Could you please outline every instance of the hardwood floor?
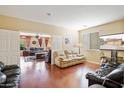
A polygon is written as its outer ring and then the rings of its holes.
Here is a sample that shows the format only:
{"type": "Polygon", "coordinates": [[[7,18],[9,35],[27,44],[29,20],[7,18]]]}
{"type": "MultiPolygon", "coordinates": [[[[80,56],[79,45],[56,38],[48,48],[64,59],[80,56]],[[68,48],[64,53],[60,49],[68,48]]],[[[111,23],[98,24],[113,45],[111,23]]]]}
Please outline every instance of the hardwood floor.
{"type": "Polygon", "coordinates": [[[20,87],[23,88],[77,88],[86,87],[84,88],[88,87],[88,82],[86,78],[85,77],[85,76],[87,72],[91,72],[98,68],[100,66],[98,65],[92,64],[87,62],[82,64],[77,65],[70,67],[62,69],[57,67],[58,66],[52,65],[51,65],[42,61],[43,62],[25,62],[21,60],[20,67],[21,65],[21,76],[20,87]]]}

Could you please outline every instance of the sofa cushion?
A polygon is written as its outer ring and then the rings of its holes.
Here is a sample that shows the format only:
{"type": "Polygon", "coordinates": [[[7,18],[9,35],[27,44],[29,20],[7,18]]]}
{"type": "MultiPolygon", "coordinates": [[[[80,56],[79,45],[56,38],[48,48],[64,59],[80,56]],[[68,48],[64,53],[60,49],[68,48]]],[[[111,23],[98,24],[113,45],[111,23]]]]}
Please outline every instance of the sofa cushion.
{"type": "Polygon", "coordinates": [[[64,59],[65,58],[59,57],[58,56],[58,61],[63,61],[64,59]]]}
{"type": "Polygon", "coordinates": [[[21,68],[17,65],[5,65],[3,71],[14,69],[19,69],[21,68]]]}
{"type": "Polygon", "coordinates": [[[19,75],[20,73],[20,69],[13,69],[4,71],[3,72],[7,77],[10,76],[15,75],[19,75]]]}
{"type": "Polygon", "coordinates": [[[74,56],[72,55],[68,55],[68,57],[66,58],[73,59],[74,56]]]}
{"type": "Polygon", "coordinates": [[[19,82],[19,80],[20,76],[18,75],[13,75],[8,77],[7,77],[6,81],[7,83],[10,82],[19,82]]]}
{"type": "Polygon", "coordinates": [[[101,67],[101,68],[96,70],[96,73],[101,77],[103,77],[107,75],[115,69],[117,68],[107,65],[103,67],[101,67]]]}

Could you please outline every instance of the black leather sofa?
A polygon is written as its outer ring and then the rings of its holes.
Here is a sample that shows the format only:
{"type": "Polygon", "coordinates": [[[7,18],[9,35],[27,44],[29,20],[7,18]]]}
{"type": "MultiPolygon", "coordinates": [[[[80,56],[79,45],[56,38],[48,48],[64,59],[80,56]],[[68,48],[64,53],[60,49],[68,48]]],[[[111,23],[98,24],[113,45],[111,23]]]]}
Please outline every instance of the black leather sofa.
{"type": "Polygon", "coordinates": [[[20,73],[21,71],[19,66],[17,65],[4,65],[4,63],[2,62],[0,62],[0,88],[15,88],[19,87],[20,77],[20,73]]]}
{"type": "Polygon", "coordinates": [[[88,86],[90,86],[94,84],[97,84],[102,85],[107,88],[119,88],[123,87],[124,83],[124,63],[123,63],[119,65],[116,65],[118,64],[111,66],[112,65],[108,65],[104,67],[102,67],[95,72],[93,73],[88,73],[87,72],[86,77],[88,80],[88,84],[89,82],[88,86]]]}

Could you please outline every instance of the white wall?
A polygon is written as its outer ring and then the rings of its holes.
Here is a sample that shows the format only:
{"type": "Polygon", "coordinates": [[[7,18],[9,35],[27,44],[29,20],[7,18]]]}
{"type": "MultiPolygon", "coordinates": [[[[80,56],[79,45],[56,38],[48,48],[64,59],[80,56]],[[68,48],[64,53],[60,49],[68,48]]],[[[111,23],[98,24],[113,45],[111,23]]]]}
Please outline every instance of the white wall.
{"type": "Polygon", "coordinates": [[[19,50],[20,52],[20,46],[19,45],[20,41],[19,32],[7,30],[0,29],[0,61],[4,62],[6,65],[15,64],[19,64],[20,62],[20,55],[19,50]]]}

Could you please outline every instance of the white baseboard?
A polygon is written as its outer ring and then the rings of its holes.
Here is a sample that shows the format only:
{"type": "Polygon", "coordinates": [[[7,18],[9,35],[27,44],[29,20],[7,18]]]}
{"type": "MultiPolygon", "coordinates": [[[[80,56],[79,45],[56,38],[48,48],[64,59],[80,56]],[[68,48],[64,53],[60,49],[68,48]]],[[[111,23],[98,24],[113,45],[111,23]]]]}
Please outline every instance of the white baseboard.
{"type": "Polygon", "coordinates": [[[86,60],[87,62],[92,63],[99,65],[102,63],[99,62],[92,61],[90,60],[86,60]]]}

